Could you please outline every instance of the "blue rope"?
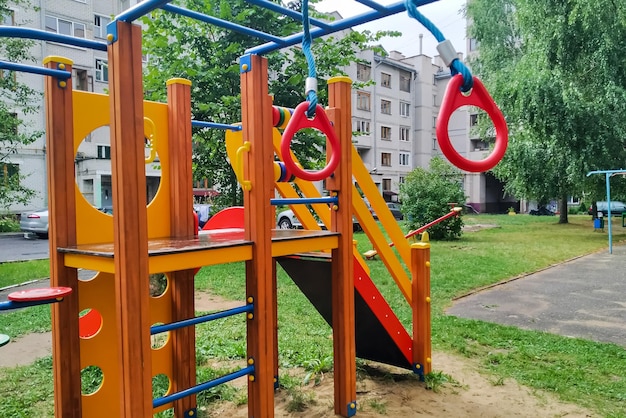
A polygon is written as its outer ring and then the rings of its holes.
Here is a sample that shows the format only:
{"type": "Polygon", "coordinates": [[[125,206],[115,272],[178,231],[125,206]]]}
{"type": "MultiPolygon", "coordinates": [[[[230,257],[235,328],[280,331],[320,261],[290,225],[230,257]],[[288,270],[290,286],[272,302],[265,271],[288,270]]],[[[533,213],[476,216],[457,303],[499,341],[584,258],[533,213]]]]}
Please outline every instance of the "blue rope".
{"type": "MultiPolygon", "coordinates": [[[[416,0],[404,0],[405,6],[409,15],[415,19],[431,32],[439,43],[444,42],[445,38],[441,31],[428,19],[418,11],[417,6],[415,3],[416,0]]],[[[454,59],[450,65],[451,75],[461,74],[464,81],[461,87],[461,92],[468,92],[473,86],[473,78],[470,70],[458,59],[454,59]]]]}
{"type": "MultiPolygon", "coordinates": [[[[303,32],[302,49],[308,64],[309,73],[308,77],[310,78],[317,79],[315,61],[311,49],[312,40],[310,32],[308,0],[304,0],[302,4],[303,32]]],[[[312,118],[315,116],[315,109],[318,103],[317,92],[312,90],[306,92],[306,97],[309,104],[307,111],[307,117],[312,118]]]]}

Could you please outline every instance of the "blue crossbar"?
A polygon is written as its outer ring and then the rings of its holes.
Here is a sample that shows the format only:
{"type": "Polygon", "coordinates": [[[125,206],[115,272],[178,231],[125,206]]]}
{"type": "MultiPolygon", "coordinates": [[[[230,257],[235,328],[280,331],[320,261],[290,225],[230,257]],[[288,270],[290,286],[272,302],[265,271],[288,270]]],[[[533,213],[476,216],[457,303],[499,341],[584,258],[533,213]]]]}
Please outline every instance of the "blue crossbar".
{"type": "Polygon", "coordinates": [[[227,317],[242,313],[253,312],[254,304],[248,304],[243,306],[210,314],[200,316],[167,324],[152,326],[150,330],[152,335],[186,327],[227,317]]]}
{"type": "Polygon", "coordinates": [[[319,203],[338,204],[338,197],[329,197],[307,198],[279,198],[271,199],[270,203],[275,206],[280,205],[303,204],[315,204],[319,203]]]}
{"type": "Polygon", "coordinates": [[[201,128],[210,128],[226,130],[238,131],[242,130],[242,125],[232,125],[210,122],[208,122],[193,120],[191,121],[192,127],[201,128]]]}
{"type": "Polygon", "coordinates": [[[20,27],[6,26],[0,26],[0,37],[6,37],[21,38],[54,42],[90,49],[103,51],[107,51],[107,45],[106,43],[65,35],[59,34],[37,29],[20,27]]]}
{"type": "Polygon", "coordinates": [[[52,69],[43,67],[12,63],[4,61],[0,61],[0,69],[4,69],[12,71],[17,71],[36,74],[51,76],[63,79],[67,79],[71,77],[71,73],[67,71],[52,69]]]}
{"type": "Polygon", "coordinates": [[[214,387],[246,375],[254,374],[254,366],[252,365],[238,371],[195,386],[176,393],[159,398],[153,400],[153,409],[169,403],[214,387]]]}
{"type": "Polygon", "coordinates": [[[19,302],[7,300],[7,301],[0,302],[0,311],[18,309],[23,308],[40,305],[43,305],[60,302],[62,299],[60,300],[56,299],[46,300],[35,301],[23,302],[19,302]]]}
{"type": "MultiPolygon", "coordinates": [[[[328,28],[323,28],[319,27],[311,30],[310,32],[312,39],[333,33],[392,15],[407,10],[403,2],[399,2],[386,6],[377,5],[375,9],[349,18],[338,20],[328,24],[328,28]]],[[[302,33],[298,33],[283,38],[283,43],[279,45],[271,42],[251,48],[245,51],[246,54],[255,54],[262,55],[288,46],[292,46],[302,42],[302,33]]],[[[420,6],[432,3],[439,0],[420,0],[416,6],[420,6]]],[[[372,1],[359,1],[363,4],[371,7],[376,3],[372,1]]]]}

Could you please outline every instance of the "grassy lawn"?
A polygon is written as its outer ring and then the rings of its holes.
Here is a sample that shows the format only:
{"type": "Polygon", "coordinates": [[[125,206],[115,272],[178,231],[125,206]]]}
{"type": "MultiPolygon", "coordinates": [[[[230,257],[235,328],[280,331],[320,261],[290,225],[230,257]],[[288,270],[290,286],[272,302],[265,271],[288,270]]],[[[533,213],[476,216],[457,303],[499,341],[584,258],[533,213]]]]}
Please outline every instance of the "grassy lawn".
{"type": "MultiPolygon", "coordinates": [[[[455,298],[477,288],[540,269],[582,255],[606,249],[608,245],[607,233],[595,233],[589,216],[570,216],[570,224],[559,226],[557,217],[534,217],[526,215],[464,215],[464,223],[496,226],[462,234],[460,241],[431,243],[434,349],[457,353],[479,361],[496,382],[510,377],[529,387],[551,392],[568,402],[579,404],[607,417],[626,417],[626,350],[616,345],[593,342],[448,316],[443,312],[455,298]]],[[[302,367],[311,380],[332,368],[332,341],[329,327],[284,272],[279,271],[278,282],[280,366],[284,368],[302,367]]],[[[52,402],[52,382],[49,358],[29,366],[0,370],[0,416],[48,416],[52,402]]],[[[218,326],[204,324],[197,327],[198,380],[203,381],[245,365],[245,320],[236,317],[221,320],[218,326]]],[[[196,277],[196,288],[230,299],[243,301],[245,296],[244,266],[238,263],[203,268],[196,277]]],[[[14,336],[50,328],[49,307],[35,307],[23,311],[0,315],[0,332],[14,336]]],[[[410,327],[411,311],[380,260],[367,261],[374,280],[406,327],[410,327]]],[[[199,404],[205,405],[216,399],[226,399],[238,403],[245,402],[245,394],[223,385],[199,395],[199,404]]],[[[614,244],[626,240],[626,230],[615,219],[613,233],[614,244]]],[[[355,237],[360,253],[372,248],[364,234],[359,232],[355,237]]],[[[281,376],[281,384],[288,389],[298,387],[303,380],[281,376]]],[[[30,263],[20,263],[17,269],[24,268],[30,263]]]]}

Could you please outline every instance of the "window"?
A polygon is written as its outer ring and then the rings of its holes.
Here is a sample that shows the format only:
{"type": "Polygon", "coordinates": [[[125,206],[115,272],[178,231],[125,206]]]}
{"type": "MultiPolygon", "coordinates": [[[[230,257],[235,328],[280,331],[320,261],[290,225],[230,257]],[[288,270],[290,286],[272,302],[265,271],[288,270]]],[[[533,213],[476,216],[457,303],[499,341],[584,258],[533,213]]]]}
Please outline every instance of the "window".
{"type": "Polygon", "coordinates": [[[97,158],[100,159],[111,159],[111,155],[110,146],[106,145],[98,145],[97,150],[97,158]]]}
{"type": "Polygon", "coordinates": [[[46,20],[46,31],[52,32],[60,34],[65,35],[82,38],[85,38],[85,26],[84,24],[58,18],[52,16],[46,15],[45,22],[46,20]]]}
{"type": "Polygon", "coordinates": [[[383,179],[382,182],[382,187],[383,191],[391,191],[391,179],[383,179]]]}
{"type": "Polygon", "coordinates": [[[404,184],[406,182],[406,178],[403,176],[399,176],[399,184],[404,184]]]}
{"type": "Polygon", "coordinates": [[[108,82],[108,61],[106,60],[100,59],[96,59],[95,62],[95,77],[96,81],[103,82],[108,82]]]}
{"type": "Polygon", "coordinates": [[[432,139],[432,150],[437,150],[437,139],[438,138],[434,137],[432,139]]]}
{"type": "Polygon", "coordinates": [[[381,85],[382,87],[391,88],[391,75],[386,73],[381,73],[381,85]]]}
{"type": "Polygon", "coordinates": [[[16,72],[4,69],[0,69],[0,87],[5,88],[9,90],[15,91],[17,86],[16,82],[16,72]]]}
{"type": "Polygon", "coordinates": [[[470,38],[469,41],[469,51],[475,51],[478,47],[479,43],[476,38],[470,38]]]}
{"type": "Polygon", "coordinates": [[[93,91],[93,77],[88,75],[88,71],[84,69],[78,69],[74,68],[75,75],[75,79],[74,86],[76,90],[89,91],[93,91]]]}
{"type": "Polygon", "coordinates": [[[437,106],[437,95],[435,95],[437,94],[433,95],[433,106],[437,106]]]}
{"type": "Polygon", "coordinates": [[[478,114],[471,114],[470,117],[470,127],[475,127],[478,123],[478,114]]]}
{"type": "Polygon", "coordinates": [[[405,152],[400,152],[399,155],[399,165],[402,166],[410,166],[410,154],[405,152]]]}
{"type": "Polygon", "coordinates": [[[391,101],[387,100],[381,99],[381,113],[391,115],[391,101]]]}
{"type": "Polygon", "coordinates": [[[433,117],[432,126],[434,128],[436,128],[437,118],[436,116],[433,117]]]}
{"type": "Polygon", "coordinates": [[[357,92],[357,109],[368,111],[370,111],[370,97],[369,93],[361,92],[357,92]]]}
{"type": "Polygon", "coordinates": [[[19,185],[19,165],[10,163],[0,163],[0,184],[7,186],[11,180],[13,180],[12,184],[19,185]]]}
{"type": "Polygon", "coordinates": [[[107,33],[106,26],[111,22],[111,18],[99,15],[94,15],[94,28],[93,32],[95,38],[99,38],[106,39],[107,33]]]}
{"type": "Polygon", "coordinates": [[[391,166],[391,153],[383,153],[385,152],[381,153],[381,165],[384,166],[391,166]]]}
{"type": "Polygon", "coordinates": [[[368,81],[370,80],[371,70],[371,66],[364,64],[357,64],[357,80],[362,81],[368,81]]]}
{"type": "Polygon", "coordinates": [[[391,128],[386,126],[382,126],[381,129],[381,139],[384,140],[391,140],[391,128]]]}
{"type": "Polygon", "coordinates": [[[400,127],[400,141],[404,141],[408,142],[410,139],[410,128],[408,127],[400,127]]]}
{"type": "Polygon", "coordinates": [[[0,136],[5,140],[11,141],[11,136],[18,136],[18,127],[21,123],[17,116],[17,113],[8,113],[7,116],[9,116],[0,127],[0,136]]]}
{"type": "Polygon", "coordinates": [[[399,72],[400,86],[400,90],[405,92],[409,92],[411,91],[410,86],[411,88],[411,73],[407,71],[400,70],[399,72]]]}
{"type": "Polygon", "coordinates": [[[437,81],[436,75],[433,75],[433,85],[436,85],[436,81],[437,81]]]}
{"type": "Polygon", "coordinates": [[[1,24],[7,26],[11,26],[15,25],[15,21],[14,16],[15,18],[14,11],[12,10],[5,10],[3,14],[2,15],[2,20],[1,24]]]}
{"type": "Polygon", "coordinates": [[[369,121],[361,120],[357,120],[356,123],[356,131],[361,133],[368,134],[370,131],[370,123],[369,121]]]}
{"type": "Polygon", "coordinates": [[[400,115],[404,117],[409,117],[410,115],[410,103],[406,102],[400,102],[400,115]]]}

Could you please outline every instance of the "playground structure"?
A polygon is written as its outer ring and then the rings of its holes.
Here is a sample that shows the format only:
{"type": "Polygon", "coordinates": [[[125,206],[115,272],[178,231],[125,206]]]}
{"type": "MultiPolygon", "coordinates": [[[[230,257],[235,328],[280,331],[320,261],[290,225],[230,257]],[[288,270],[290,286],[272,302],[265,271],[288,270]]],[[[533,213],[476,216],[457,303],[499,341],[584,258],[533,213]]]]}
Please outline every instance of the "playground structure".
{"type": "MultiPolygon", "coordinates": [[[[268,61],[261,54],[299,43],[300,36],[294,35],[253,48],[240,58],[242,114],[241,124],[208,126],[226,130],[227,150],[244,193],[243,219],[196,235],[192,206],[191,137],[192,133],[191,82],[180,78],[167,81],[168,103],[143,102],[141,28],[131,22],[158,7],[173,13],[188,13],[164,0],[147,0],[121,14],[108,27],[108,44],[43,33],[0,30],[0,35],[31,37],[109,51],[109,96],[71,90],[72,61],[62,57],[47,57],[39,73],[46,75],[45,88],[47,118],[48,186],[49,191],[51,286],[73,289],[62,304],[53,305],[53,357],[56,417],[146,417],[172,407],[177,418],[197,415],[195,393],[247,375],[249,417],[271,417],[274,413],[274,391],[278,378],[276,263],[280,264],[333,328],[335,413],[349,417],[356,413],[356,356],[403,367],[423,375],[431,371],[430,324],[430,245],[426,242],[409,245],[352,144],[351,79],[342,76],[329,79],[329,108],[316,107],[317,115],[304,117],[302,110],[311,108],[307,101],[293,110],[273,106],[268,90],[268,61]],[[196,382],[194,324],[236,314],[247,315],[247,367],[209,382],[196,382]],[[110,126],[114,216],[99,212],[86,201],[75,184],[74,157],[81,140],[92,131],[106,125],[110,126]],[[193,275],[199,267],[236,261],[246,263],[246,296],[241,308],[195,317],[193,275]],[[364,260],[353,249],[352,216],[356,217],[413,311],[412,333],[407,332],[375,286],[364,260]],[[305,127],[315,127],[329,138],[328,166],[314,174],[299,169],[288,146],[292,134],[305,127]],[[305,226],[305,230],[275,230],[273,204],[289,204],[305,226]],[[163,171],[157,196],[145,205],[145,166],[158,156],[163,171]],[[81,393],[81,371],[96,367],[103,378],[93,393],[81,393]],[[159,297],[150,297],[148,275],[165,272],[168,286],[159,297]],[[165,395],[153,400],[153,378],[165,375],[170,385],[165,395]],[[352,179],[358,183],[391,240],[391,246],[357,191],[352,179]],[[330,196],[323,198],[309,180],[325,179],[330,196]],[[77,279],[78,267],[98,272],[86,282],[77,279]],[[153,135],[148,158],[145,153],[146,124],[153,135]],[[151,336],[165,332],[165,343],[153,348],[151,336]],[[323,231],[304,204],[310,204],[326,227],[323,231]]],[[[470,163],[467,170],[485,170],[498,161],[506,146],[506,126],[501,127],[494,102],[486,102],[484,88],[475,83],[479,95],[461,95],[457,88],[449,95],[462,97],[445,107],[450,112],[462,105],[479,105],[493,118],[499,135],[493,155],[477,164],[470,163]]],[[[371,1],[359,1],[371,8],[371,12],[332,24],[310,20],[318,27],[310,33],[316,37],[406,10],[404,2],[383,6],[371,1]]],[[[300,19],[302,14],[263,0],[248,2],[300,19]]],[[[467,74],[455,76],[460,90],[467,91],[467,74]]],[[[0,68],[37,71],[5,63],[0,68]]],[[[258,37],[256,31],[238,27],[242,32],[258,37]]],[[[457,155],[459,165],[468,162],[457,155]]]]}

